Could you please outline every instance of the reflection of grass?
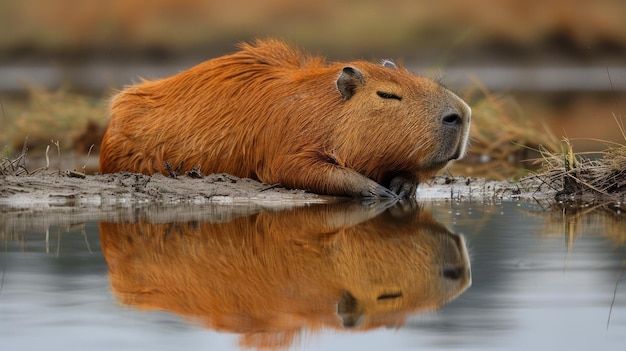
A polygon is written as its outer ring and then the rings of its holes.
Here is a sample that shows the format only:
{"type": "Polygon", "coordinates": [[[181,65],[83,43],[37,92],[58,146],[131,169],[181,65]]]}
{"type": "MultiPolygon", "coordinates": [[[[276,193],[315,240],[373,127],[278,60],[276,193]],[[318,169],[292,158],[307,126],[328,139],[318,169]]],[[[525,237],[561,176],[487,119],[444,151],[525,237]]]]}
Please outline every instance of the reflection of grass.
{"type": "MultiPolygon", "coordinates": [[[[626,245],[626,225],[620,213],[625,210],[624,205],[610,206],[601,205],[597,206],[582,206],[566,211],[553,211],[541,233],[539,234],[548,236],[555,235],[565,235],[568,249],[571,249],[577,238],[592,230],[589,228],[601,228],[601,230],[596,230],[603,236],[610,240],[617,246],[626,245]]],[[[548,204],[549,209],[554,207],[548,204]]],[[[538,215],[545,216],[543,212],[538,215]]]]}

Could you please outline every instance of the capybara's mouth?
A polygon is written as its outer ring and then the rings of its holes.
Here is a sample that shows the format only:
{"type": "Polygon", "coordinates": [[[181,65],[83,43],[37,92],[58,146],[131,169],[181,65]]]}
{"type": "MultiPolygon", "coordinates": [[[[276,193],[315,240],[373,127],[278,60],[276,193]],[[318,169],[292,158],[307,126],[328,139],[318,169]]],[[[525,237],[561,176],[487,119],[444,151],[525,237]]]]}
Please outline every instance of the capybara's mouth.
{"type": "Polygon", "coordinates": [[[454,153],[447,161],[450,161],[462,159],[464,155],[462,154],[464,148],[461,144],[456,150],[454,153]]]}
{"type": "Polygon", "coordinates": [[[423,171],[433,171],[438,170],[443,168],[447,165],[449,161],[454,160],[454,158],[452,158],[448,159],[434,160],[423,165],[422,168],[423,171]]]}
{"type": "Polygon", "coordinates": [[[452,153],[448,152],[440,152],[439,157],[435,156],[428,161],[423,163],[421,167],[422,170],[438,170],[443,168],[451,161],[462,159],[464,157],[464,153],[465,147],[462,145],[458,145],[453,151],[452,153]]]}
{"type": "Polygon", "coordinates": [[[465,143],[465,140],[461,140],[458,146],[447,160],[446,162],[458,160],[462,159],[465,155],[466,154],[467,146],[465,143]]]}
{"type": "Polygon", "coordinates": [[[448,161],[459,160],[463,158],[466,154],[469,146],[469,124],[465,126],[456,147],[454,151],[448,160],[448,161]]]}

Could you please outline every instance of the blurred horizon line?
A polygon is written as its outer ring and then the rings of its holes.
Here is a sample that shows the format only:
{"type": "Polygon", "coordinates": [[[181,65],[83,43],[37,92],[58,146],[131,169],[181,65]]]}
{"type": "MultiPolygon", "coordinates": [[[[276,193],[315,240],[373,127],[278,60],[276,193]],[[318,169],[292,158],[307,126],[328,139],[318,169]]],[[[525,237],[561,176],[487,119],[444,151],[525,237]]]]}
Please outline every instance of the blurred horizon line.
{"type": "MultiPolygon", "coordinates": [[[[406,68],[417,74],[436,79],[452,89],[464,89],[479,85],[491,91],[522,92],[528,91],[539,92],[626,92],[626,65],[560,66],[543,64],[537,65],[495,65],[487,67],[483,66],[451,66],[443,67],[406,64],[406,68]]],[[[24,64],[0,65],[0,76],[4,77],[0,82],[0,93],[13,94],[27,93],[34,88],[53,90],[65,87],[73,91],[88,93],[104,93],[109,90],[116,89],[138,82],[143,78],[151,80],[168,77],[193,66],[199,62],[182,60],[177,62],[164,64],[143,64],[139,63],[123,64],[100,62],[91,62],[80,64],[46,65],[24,64]]]]}

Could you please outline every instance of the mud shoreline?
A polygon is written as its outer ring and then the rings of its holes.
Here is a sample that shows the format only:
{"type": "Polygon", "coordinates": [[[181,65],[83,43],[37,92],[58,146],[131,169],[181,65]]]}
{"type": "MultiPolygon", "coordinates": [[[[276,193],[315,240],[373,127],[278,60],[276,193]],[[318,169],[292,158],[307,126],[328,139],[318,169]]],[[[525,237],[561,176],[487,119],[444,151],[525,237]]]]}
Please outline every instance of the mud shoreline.
{"type": "MultiPolygon", "coordinates": [[[[129,173],[89,175],[82,177],[70,176],[66,172],[62,174],[25,176],[4,176],[0,178],[0,212],[22,212],[70,209],[108,209],[141,205],[195,205],[218,204],[228,205],[245,204],[285,207],[297,205],[332,202],[342,199],[329,196],[322,196],[301,190],[292,190],[283,188],[278,185],[269,185],[250,179],[244,179],[226,174],[213,174],[199,179],[186,176],[171,178],[159,174],[151,176],[129,173]]],[[[441,200],[471,200],[486,201],[530,197],[537,196],[520,188],[518,184],[510,181],[487,181],[483,179],[460,177],[454,178],[441,176],[421,185],[418,189],[417,196],[418,201],[441,200]]]]}
{"type": "MultiPolygon", "coordinates": [[[[185,176],[171,178],[159,174],[151,176],[129,173],[85,175],[65,172],[13,176],[9,175],[0,176],[0,238],[20,237],[27,230],[49,231],[53,228],[64,231],[84,231],[86,223],[94,221],[133,222],[144,220],[161,223],[206,221],[215,222],[229,221],[236,217],[252,215],[264,211],[271,211],[343,201],[361,201],[363,206],[371,206],[393,200],[353,199],[319,195],[300,190],[292,190],[226,174],[214,174],[200,178],[185,176]]],[[[420,204],[472,202],[478,204],[497,204],[503,201],[526,201],[537,203],[548,211],[556,209],[564,214],[574,214],[600,208],[600,203],[605,203],[609,212],[618,215],[626,210],[622,194],[612,199],[584,198],[573,198],[557,202],[554,196],[558,193],[538,177],[526,178],[520,182],[508,181],[491,181],[479,178],[438,176],[420,185],[417,191],[417,200],[420,204]]]]}
{"type": "MultiPolygon", "coordinates": [[[[226,174],[215,174],[199,178],[184,176],[170,178],[159,174],[151,176],[128,173],[69,176],[69,172],[45,174],[10,176],[0,176],[0,238],[18,236],[26,230],[43,230],[84,231],[85,223],[92,221],[108,221],[113,222],[146,220],[152,222],[191,222],[201,220],[213,222],[228,221],[240,216],[252,215],[263,210],[276,210],[341,201],[362,201],[364,206],[370,206],[377,202],[390,200],[352,199],[318,195],[301,190],[292,190],[226,174]]],[[[481,179],[437,177],[419,187],[417,196],[418,202],[436,201],[440,202],[457,201],[494,202],[519,198],[531,198],[535,195],[521,189],[514,182],[486,181],[481,179]]]]}

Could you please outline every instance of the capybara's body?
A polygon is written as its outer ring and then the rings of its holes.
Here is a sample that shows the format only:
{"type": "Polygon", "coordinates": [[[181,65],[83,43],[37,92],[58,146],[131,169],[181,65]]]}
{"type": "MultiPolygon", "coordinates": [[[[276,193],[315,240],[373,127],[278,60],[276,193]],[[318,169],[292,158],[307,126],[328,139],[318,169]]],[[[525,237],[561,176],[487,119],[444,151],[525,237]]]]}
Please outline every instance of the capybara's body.
{"type": "Polygon", "coordinates": [[[286,346],[303,331],[324,328],[363,330],[381,327],[398,327],[410,316],[421,311],[437,309],[466,290],[471,284],[470,264],[463,238],[436,222],[427,211],[398,205],[377,216],[383,210],[358,204],[339,203],[297,208],[281,211],[263,211],[258,214],[217,223],[193,220],[186,223],[150,223],[144,220],[133,223],[100,223],[100,236],[104,255],[108,265],[111,288],[122,304],[148,310],[157,309],[171,311],[221,331],[241,333],[243,344],[249,347],[286,346]]]}
{"type": "Polygon", "coordinates": [[[241,51],[207,61],[171,77],[155,81],[147,81],[128,87],[113,98],[111,106],[111,120],[103,139],[100,154],[100,170],[104,173],[126,171],[150,174],[177,170],[182,173],[198,167],[202,173],[229,173],[291,188],[299,188],[322,194],[349,196],[413,196],[420,181],[432,175],[448,162],[464,155],[469,134],[470,108],[457,96],[431,80],[416,76],[388,61],[379,64],[362,61],[345,63],[327,62],[322,58],[304,54],[279,41],[268,40],[242,46],[241,51]]]}

